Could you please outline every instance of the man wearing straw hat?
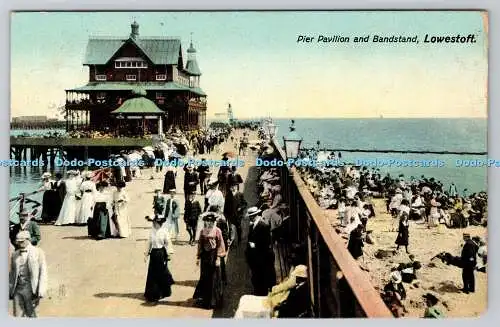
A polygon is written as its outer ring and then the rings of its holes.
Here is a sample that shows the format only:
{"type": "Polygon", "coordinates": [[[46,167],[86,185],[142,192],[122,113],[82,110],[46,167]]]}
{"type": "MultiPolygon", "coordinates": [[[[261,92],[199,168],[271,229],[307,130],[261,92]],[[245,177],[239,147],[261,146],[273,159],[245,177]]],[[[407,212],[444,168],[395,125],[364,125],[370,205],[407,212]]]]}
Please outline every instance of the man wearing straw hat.
{"type": "Polygon", "coordinates": [[[39,300],[44,297],[46,292],[48,275],[44,252],[40,249],[31,245],[30,240],[31,236],[28,231],[20,231],[16,237],[16,244],[18,248],[14,253],[11,259],[11,267],[9,275],[9,298],[13,300],[13,314],[17,317],[29,317],[33,318],[37,317],[36,308],[39,304],[39,300]]]}
{"type": "Polygon", "coordinates": [[[13,245],[16,246],[16,235],[22,231],[27,231],[31,235],[30,238],[31,244],[35,246],[40,242],[41,238],[40,228],[36,222],[31,219],[32,215],[24,208],[19,214],[18,212],[19,218],[19,224],[14,226],[10,234],[13,245]]]}

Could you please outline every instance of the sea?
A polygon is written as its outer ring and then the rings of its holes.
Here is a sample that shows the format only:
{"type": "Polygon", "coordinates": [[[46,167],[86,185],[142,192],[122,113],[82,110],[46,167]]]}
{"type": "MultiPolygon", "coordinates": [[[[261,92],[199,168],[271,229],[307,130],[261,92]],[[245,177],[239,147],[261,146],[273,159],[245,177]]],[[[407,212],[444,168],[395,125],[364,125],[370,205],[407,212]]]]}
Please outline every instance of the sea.
{"type": "MultiPolygon", "coordinates": [[[[319,148],[332,149],[406,150],[470,152],[487,152],[487,119],[347,119],[314,119],[295,119],[296,132],[303,138],[302,147],[318,147],[317,141],[320,141],[319,148]]],[[[403,174],[407,177],[424,175],[442,181],[446,188],[453,181],[461,193],[466,188],[468,193],[487,190],[487,169],[483,167],[456,168],[456,160],[469,160],[486,159],[486,156],[457,155],[358,153],[343,152],[341,157],[345,161],[354,161],[358,159],[389,159],[442,160],[446,164],[442,167],[427,168],[393,167],[378,167],[381,173],[403,174]]],[[[41,175],[45,171],[46,167],[10,167],[10,197],[15,197],[21,192],[30,192],[40,187],[41,175]]],[[[273,119],[278,128],[277,132],[279,141],[289,132],[291,119],[273,119]]],[[[56,131],[64,133],[60,130],[12,130],[10,135],[20,135],[24,133],[43,135],[56,131]]],[[[41,195],[32,198],[41,201],[41,195]]]]}

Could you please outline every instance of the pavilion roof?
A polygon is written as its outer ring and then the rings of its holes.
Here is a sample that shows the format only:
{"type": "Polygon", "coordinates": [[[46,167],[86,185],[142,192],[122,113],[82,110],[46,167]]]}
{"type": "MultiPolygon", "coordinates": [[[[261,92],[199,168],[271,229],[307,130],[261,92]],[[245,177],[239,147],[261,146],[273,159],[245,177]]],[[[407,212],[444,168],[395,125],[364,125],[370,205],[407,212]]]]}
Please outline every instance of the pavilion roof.
{"type": "Polygon", "coordinates": [[[181,49],[181,39],[160,37],[154,38],[145,38],[133,39],[125,37],[121,38],[107,37],[109,38],[93,38],[89,39],[86,50],[85,58],[83,64],[86,65],[105,65],[127,41],[135,43],[154,64],[159,65],[177,65],[181,49]]]}

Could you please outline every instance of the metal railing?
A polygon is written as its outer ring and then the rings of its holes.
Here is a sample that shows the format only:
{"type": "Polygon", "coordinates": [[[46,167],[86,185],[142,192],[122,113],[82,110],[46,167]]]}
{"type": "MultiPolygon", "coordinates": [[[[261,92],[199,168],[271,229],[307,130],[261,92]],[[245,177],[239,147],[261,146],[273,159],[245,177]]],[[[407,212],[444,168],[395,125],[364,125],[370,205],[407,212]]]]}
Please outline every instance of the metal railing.
{"type": "MultiPolygon", "coordinates": [[[[280,170],[283,199],[290,207],[290,217],[287,221],[278,249],[281,271],[277,273],[283,276],[288,274],[287,265],[282,265],[289,253],[291,244],[307,243],[307,263],[309,274],[309,286],[312,315],[317,318],[351,317],[382,318],[393,318],[393,316],[371,283],[366,272],[361,270],[358,263],[348,251],[343,240],[329,223],[326,217],[295,168],[283,166],[280,170]]],[[[277,142],[273,142],[278,158],[285,161],[285,155],[277,142]]]]}

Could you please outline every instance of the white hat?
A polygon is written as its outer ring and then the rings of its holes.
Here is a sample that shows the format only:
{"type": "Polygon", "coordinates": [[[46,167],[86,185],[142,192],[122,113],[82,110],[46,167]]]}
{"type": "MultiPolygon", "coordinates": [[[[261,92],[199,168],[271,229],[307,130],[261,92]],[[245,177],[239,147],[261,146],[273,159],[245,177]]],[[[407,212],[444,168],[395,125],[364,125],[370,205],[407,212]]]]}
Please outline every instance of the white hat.
{"type": "Polygon", "coordinates": [[[399,188],[397,188],[396,191],[396,193],[402,193],[401,189],[399,188]]]}
{"type": "Polygon", "coordinates": [[[29,240],[31,239],[31,235],[30,235],[29,231],[20,231],[16,236],[16,241],[20,241],[29,240]]]}
{"type": "Polygon", "coordinates": [[[402,282],[402,277],[399,271],[393,271],[390,276],[392,284],[393,283],[398,284],[402,282]]]}
{"type": "Polygon", "coordinates": [[[260,209],[254,206],[255,207],[250,207],[247,211],[247,216],[253,216],[258,214],[262,211],[260,209]]]}
{"type": "Polygon", "coordinates": [[[294,269],[291,273],[292,276],[293,274],[296,278],[297,277],[307,278],[307,267],[304,265],[298,265],[298,266],[294,268],[294,269]]]}
{"type": "Polygon", "coordinates": [[[42,179],[49,178],[51,177],[51,173],[47,172],[43,173],[41,177],[42,179]]]}

